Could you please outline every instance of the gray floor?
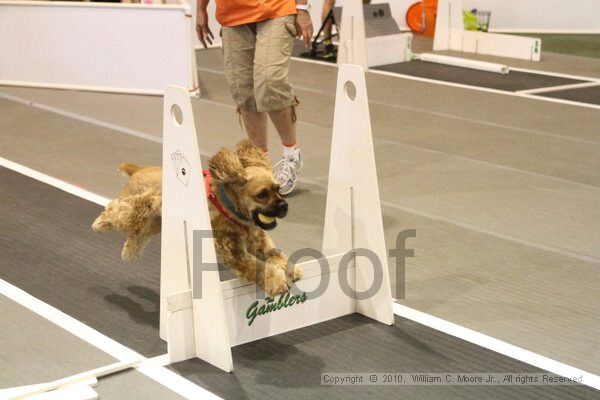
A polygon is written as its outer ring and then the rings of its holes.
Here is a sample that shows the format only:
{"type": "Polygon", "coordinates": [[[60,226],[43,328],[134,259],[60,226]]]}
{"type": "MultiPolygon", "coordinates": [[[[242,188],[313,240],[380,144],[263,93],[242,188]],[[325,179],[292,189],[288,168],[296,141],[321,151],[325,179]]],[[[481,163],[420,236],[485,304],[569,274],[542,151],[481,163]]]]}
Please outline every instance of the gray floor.
{"type": "MultiPolygon", "coordinates": [[[[117,360],[64,330],[31,311],[5,297],[0,294],[0,317],[2,321],[2,329],[0,329],[1,354],[0,359],[0,389],[33,384],[56,380],[88,370],[94,369],[117,362],[117,360]]],[[[4,259],[11,257],[5,254],[4,259]]],[[[5,268],[0,268],[4,272],[5,268]]]]}
{"type": "MultiPolygon", "coordinates": [[[[599,111],[585,108],[368,74],[368,84],[387,243],[391,247],[399,230],[416,228],[418,237],[409,241],[417,256],[407,262],[404,304],[596,374],[600,373],[599,302],[600,220],[599,111]]],[[[154,97],[1,87],[0,94],[22,97],[26,104],[0,98],[0,155],[109,197],[116,195],[124,182],[114,169],[122,161],[159,164],[162,109],[161,99],[154,97]]],[[[320,247],[336,68],[293,61],[292,79],[301,101],[299,130],[306,163],[298,193],[291,199],[291,214],[274,234],[277,244],[287,251],[306,246],[320,247]]],[[[201,147],[207,154],[242,137],[220,67],[220,54],[218,50],[198,53],[203,99],[193,101],[201,147]]],[[[131,295],[123,285],[123,296],[131,295]]]]}
{"type": "Polygon", "coordinates": [[[183,397],[175,393],[153,380],[143,375],[139,372],[135,370],[129,370],[124,372],[107,376],[99,380],[99,385],[93,389],[98,393],[100,400],[131,400],[135,399],[146,400],[182,400],[183,397]]]}
{"type": "MultiPolygon", "coordinates": [[[[83,372],[115,363],[117,360],[52,323],[0,294],[0,317],[2,321],[2,329],[0,329],[0,390],[15,387],[53,381],[83,372]]],[[[161,399],[181,399],[181,397],[159,384],[136,371],[132,370],[111,375],[101,378],[94,389],[102,399],[112,400],[131,399],[144,399],[148,400],[161,399]]],[[[3,279],[6,271],[4,264],[0,268],[3,279]]],[[[3,251],[3,259],[12,258],[3,251]]],[[[48,292],[57,294],[56,290],[46,290],[48,292]]]]}
{"type": "MultiPolygon", "coordinates": [[[[581,387],[475,387],[471,388],[441,387],[406,387],[381,386],[352,388],[329,388],[320,385],[320,373],[347,371],[373,372],[382,371],[408,372],[421,371],[437,372],[462,371],[543,372],[537,369],[398,317],[392,328],[358,315],[353,315],[275,337],[236,347],[234,351],[235,369],[233,374],[226,374],[203,362],[196,360],[171,365],[171,369],[216,394],[226,399],[297,398],[365,398],[391,398],[410,393],[412,398],[476,399],[491,395],[517,399],[559,398],[563,399],[600,398],[600,393],[581,387]]],[[[167,350],[158,336],[158,312],[159,256],[157,239],[137,265],[122,265],[117,258],[123,240],[115,234],[98,235],[88,229],[89,222],[99,211],[100,207],[50,186],[1,167],[0,180],[3,185],[0,215],[4,215],[0,230],[12,232],[11,236],[0,241],[0,277],[30,294],[78,319],[99,332],[148,357],[162,354],[167,350]],[[40,275],[50,278],[39,280],[40,275]]],[[[5,366],[12,374],[2,377],[1,388],[52,380],[116,361],[38,316],[14,304],[0,304],[0,310],[7,310],[8,329],[3,332],[2,344],[18,351],[5,366]]],[[[101,398],[173,398],[172,392],[134,371],[102,378],[99,386],[101,398]]]]}

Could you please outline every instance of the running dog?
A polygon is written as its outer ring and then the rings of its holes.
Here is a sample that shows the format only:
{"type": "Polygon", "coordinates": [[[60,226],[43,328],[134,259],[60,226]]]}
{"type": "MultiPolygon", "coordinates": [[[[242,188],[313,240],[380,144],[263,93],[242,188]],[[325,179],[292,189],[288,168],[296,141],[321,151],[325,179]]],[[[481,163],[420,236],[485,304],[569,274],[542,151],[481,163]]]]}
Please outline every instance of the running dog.
{"type": "MultiPolygon", "coordinates": [[[[250,140],[244,140],[237,145],[236,150],[222,149],[209,160],[209,170],[204,171],[211,223],[218,260],[234,270],[237,275],[249,281],[254,282],[271,297],[288,291],[292,282],[301,278],[302,272],[300,267],[290,265],[286,256],[276,248],[266,231],[274,229],[277,225],[277,219],[285,217],[288,210],[288,203],[279,195],[279,187],[274,178],[269,160],[250,140]]],[[[138,258],[153,235],[161,232],[162,168],[154,166],[140,166],[133,164],[123,164],[118,168],[130,179],[117,200],[112,200],[92,225],[94,231],[103,232],[115,229],[127,237],[121,255],[123,260],[130,261],[138,258]]]]}

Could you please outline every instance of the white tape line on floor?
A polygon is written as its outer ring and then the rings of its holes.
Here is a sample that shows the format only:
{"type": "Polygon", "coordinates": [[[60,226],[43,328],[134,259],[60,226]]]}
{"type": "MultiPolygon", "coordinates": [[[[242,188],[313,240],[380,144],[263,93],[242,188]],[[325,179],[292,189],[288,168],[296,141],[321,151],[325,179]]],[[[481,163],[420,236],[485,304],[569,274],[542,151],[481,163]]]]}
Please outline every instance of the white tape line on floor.
{"type": "Polygon", "coordinates": [[[66,192],[94,203],[102,206],[106,206],[110,200],[106,198],[72,184],[68,183],[45,174],[25,166],[6,159],[0,156],[0,166],[4,167],[36,180],[57,188],[66,192]]]}
{"type": "Polygon", "coordinates": [[[582,82],[584,83],[570,84],[562,85],[539,88],[524,90],[517,91],[516,93],[521,94],[536,94],[536,95],[544,93],[556,92],[568,90],[578,89],[582,89],[592,87],[600,86],[600,82],[582,82]]]}
{"type": "Polygon", "coordinates": [[[41,316],[95,347],[105,352],[120,361],[137,360],[144,360],[140,366],[136,368],[141,373],[185,398],[192,399],[221,399],[218,396],[163,367],[155,365],[151,362],[146,364],[147,359],[138,353],[128,348],[68,315],[9,283],[0,278],[0,294],[1,294],[41,316]]]}
{"type": "Polygon", "coordinates": [[[571,378],[581,376],[584,385],[600,390],[600,376],[595,375],[590,373],[527,350],[467,328],[422,312],[416,310],[394,302],[394,313],[397,315],[439,331],[477,345],[525,363],[561,376],[571,378]]]}

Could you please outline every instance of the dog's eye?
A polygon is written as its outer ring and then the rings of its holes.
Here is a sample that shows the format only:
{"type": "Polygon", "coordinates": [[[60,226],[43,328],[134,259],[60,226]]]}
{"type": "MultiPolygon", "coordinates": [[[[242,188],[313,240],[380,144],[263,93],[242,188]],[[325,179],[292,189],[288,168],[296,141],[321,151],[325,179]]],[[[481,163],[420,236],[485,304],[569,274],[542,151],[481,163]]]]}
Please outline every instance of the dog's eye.
{"type": "Polygon", "coordinates": [[[269,194],[268,190],[265,189],[261,191],[256,195],[257,198],[262,200],[267,199],[269,194]]]}

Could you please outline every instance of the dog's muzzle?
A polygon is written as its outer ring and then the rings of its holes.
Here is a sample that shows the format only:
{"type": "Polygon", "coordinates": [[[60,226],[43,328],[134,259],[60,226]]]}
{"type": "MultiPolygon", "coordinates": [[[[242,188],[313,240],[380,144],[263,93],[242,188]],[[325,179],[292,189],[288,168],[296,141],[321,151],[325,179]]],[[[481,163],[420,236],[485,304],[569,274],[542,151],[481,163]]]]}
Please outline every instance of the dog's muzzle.
{"type": "Polygon", "coordinates": [[[277,218],[283,218],[287,215],[288,209],[288,203],[284,200],[280,200],[274,207],[267,209],[258,209],[254,210],[253,215],[253,220],[256,225],[265,230],[270,230],[275,228],[277,224],[277,218]]]}

